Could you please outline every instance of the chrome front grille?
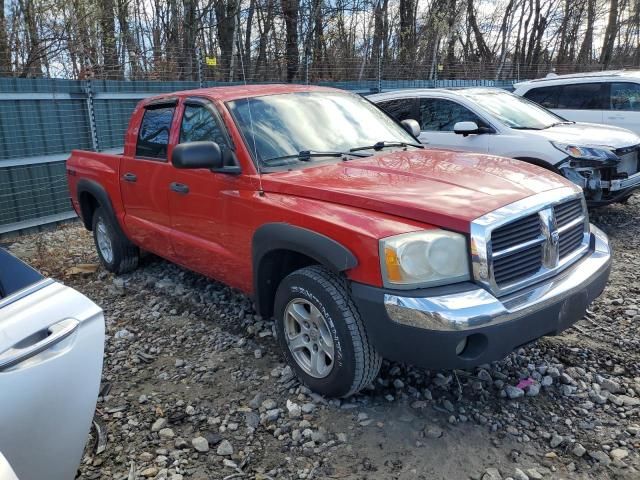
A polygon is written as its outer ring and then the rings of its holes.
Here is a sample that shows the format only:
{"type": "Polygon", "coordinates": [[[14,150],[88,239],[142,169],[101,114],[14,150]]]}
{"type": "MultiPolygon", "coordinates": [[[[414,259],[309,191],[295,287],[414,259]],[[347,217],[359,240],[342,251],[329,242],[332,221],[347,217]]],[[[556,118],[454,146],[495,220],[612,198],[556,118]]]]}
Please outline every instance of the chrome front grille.
{"type": "Polygon", "coordinates": [[[540,223],[538,214],[536,213],[510,223],[493,231],[492,238],[493,251],[505,250],[532,240],[540,236],[540,223]]]}
{"type": "Polygon", "coordinates": [[[561,260],[569,255],[573,252],[581,247],[584,239],[584,228],[582,225],[578,225],[560,234],[559,245],[559,257],[561,260]]]}
{"type": "Polygon", "coordinates": [[[562,188],[549,193],[539,194],[499,209],[478,219],[472,223],[471,234],[473,250],[474,278],[499,295],[511,292],[537,281],[554,275],[581,257],[588,250],[589,236],[588,218],[585,204],[581,194],[570,188],[562,188]]]}
{"type": "Polygon", "coordinates": [[[513,254],[499,258],[495,258],[493,262],[494,277],[497,285],[504,285],[524,277],[528,277],[538,272],[542,264],[542,247],[540,243],[513,254]]]}
{"type": "Polygon", "coordinates": [[[566,225],[579,216],[583,215],[583,207],[582,203],[580,199],[577,199],[559,204],[553,207],[556,219],[557,226],[562,227],[566,225]]]}

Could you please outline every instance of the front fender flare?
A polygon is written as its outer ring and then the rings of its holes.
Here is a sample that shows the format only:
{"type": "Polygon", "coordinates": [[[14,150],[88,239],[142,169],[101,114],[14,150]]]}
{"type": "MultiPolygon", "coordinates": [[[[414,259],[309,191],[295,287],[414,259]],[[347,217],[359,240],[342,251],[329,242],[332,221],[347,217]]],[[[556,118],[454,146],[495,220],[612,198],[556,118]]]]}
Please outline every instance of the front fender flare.
{"type": "Polygon", "coordinates": [[[324,235],[308,229],[284,223],[271,223],[260,226],[255,232],[252,241],[253,278],[254,294],[258,312],[265,311],[265,305],[270,303],[269,294],[260,291],[262,283],[260,268],[263,260],[269,253],[277,251],[291,251],[311,258],[318,263],[337,273],[351,269],[357,266],[358,262],[354,254],[346,247],[334,240],[324,235]]]}

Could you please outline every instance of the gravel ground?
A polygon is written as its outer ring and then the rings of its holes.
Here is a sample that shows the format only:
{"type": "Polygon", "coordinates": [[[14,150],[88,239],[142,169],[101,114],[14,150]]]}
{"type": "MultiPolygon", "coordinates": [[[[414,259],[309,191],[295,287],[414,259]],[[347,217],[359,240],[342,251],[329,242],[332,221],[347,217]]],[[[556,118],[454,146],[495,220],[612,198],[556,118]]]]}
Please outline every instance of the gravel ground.
{"type": "Polygon", "coordinates": [[[277,351],[271,323],[255,315],[250,300],[238,292],[152,256],[145,257],[139,270],[118,278],[98,267],[92,237],[77,224],[17,240],[9,249],[46,273],[81,291],[104,308],[107,321],[103,382],[95,417],[107,445],[97,445],[97,429],[92,429],[79,473],[81,479],[388,479],[437,479],[640,478],[640,287],[639,278],[640,197],[630,202],[592,212],[592,220],[611,236],[615,254],[611,283],[583,320],[558,337],[546,338],[495,363],[470,371],[428,371],[386,361],[378,379],[363,393],[347,400],[324,399],[299,385],[277,351]]]}

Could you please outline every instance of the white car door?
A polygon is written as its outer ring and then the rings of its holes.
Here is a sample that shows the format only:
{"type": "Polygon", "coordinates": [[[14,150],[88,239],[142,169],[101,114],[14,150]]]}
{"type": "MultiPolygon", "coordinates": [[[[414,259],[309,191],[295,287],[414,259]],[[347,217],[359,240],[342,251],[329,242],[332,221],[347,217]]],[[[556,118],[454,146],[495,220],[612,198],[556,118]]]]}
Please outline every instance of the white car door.
{"type": "Polygon", "coordinates": [[[18,480],[13,469],[9,463],[0,451],[0,479],[5,480],[18,480]]]}
{"type": "Polygon", "coordinates": [[[551,110],[566,119],[579,122],[596,123],[603,123],[603,120],[607,102],[607,87],[606,83],[600,82],[592,82],[588,83],[579,83],[563,85],[558,98],[558,108],[551,110]]]}
{"type": "Polygon", "coordinates": [[[607,87],[605,82],[590,82],[586,83],[575,83],[536,87],[529,90],[523,94],[524,98],[533,101],[570,121],[593,123],[603,123],[604,111],[607,107],[607,87]]]}
{"type": "Polygon", "coordinates": [[[104,345],[104,318],[100,308],[77,291],[53,281],[45,279],[0,248],[0,449],[19,478],[26,480],[69,480],[74,478],[86,443],[94,412],[100,383],[104,345]]]}
{"type": "Polygon", "coordinates": [[[488,124],[476,114],[462,104],[448,99],[432,97],[419,97],[418,102],[418,121],[421,127],[421,132],[419,138],[422,142],[432,147],[445,148],[483,153],[487,153],[489,149],[489,134],[473,134],[465,136],[454,132],[454,125],[459,122],[467,121],[474,122],[480,127],[489,128],[488,124]]]}
{"type": "Polygon", "coordinates": [[[640,84],[632,82],[612,82],[610,85],[610,109],[604,112],[604,123],[610,125],[616,126],[631,130],[635,133],[640,135],[640,84]]]}

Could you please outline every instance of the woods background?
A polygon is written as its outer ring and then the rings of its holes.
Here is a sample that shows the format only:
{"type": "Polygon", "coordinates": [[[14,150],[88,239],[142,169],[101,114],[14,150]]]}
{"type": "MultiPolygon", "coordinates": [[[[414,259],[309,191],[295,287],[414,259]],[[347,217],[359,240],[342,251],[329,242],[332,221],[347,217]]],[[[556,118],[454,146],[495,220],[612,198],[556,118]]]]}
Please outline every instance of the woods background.
{"type": "Polygon", "coordinates": [[[543,75],[554,69],[558,73],[640,65],[640,0],[269,0],[18,0],[0,0],[0,76],[130,80],[195,80],[199,74],[206,80],[242,81],[242,65],[248,81],[334,81],[370,78],[407,79],[462,78],[530,78],[543,75]]]}

